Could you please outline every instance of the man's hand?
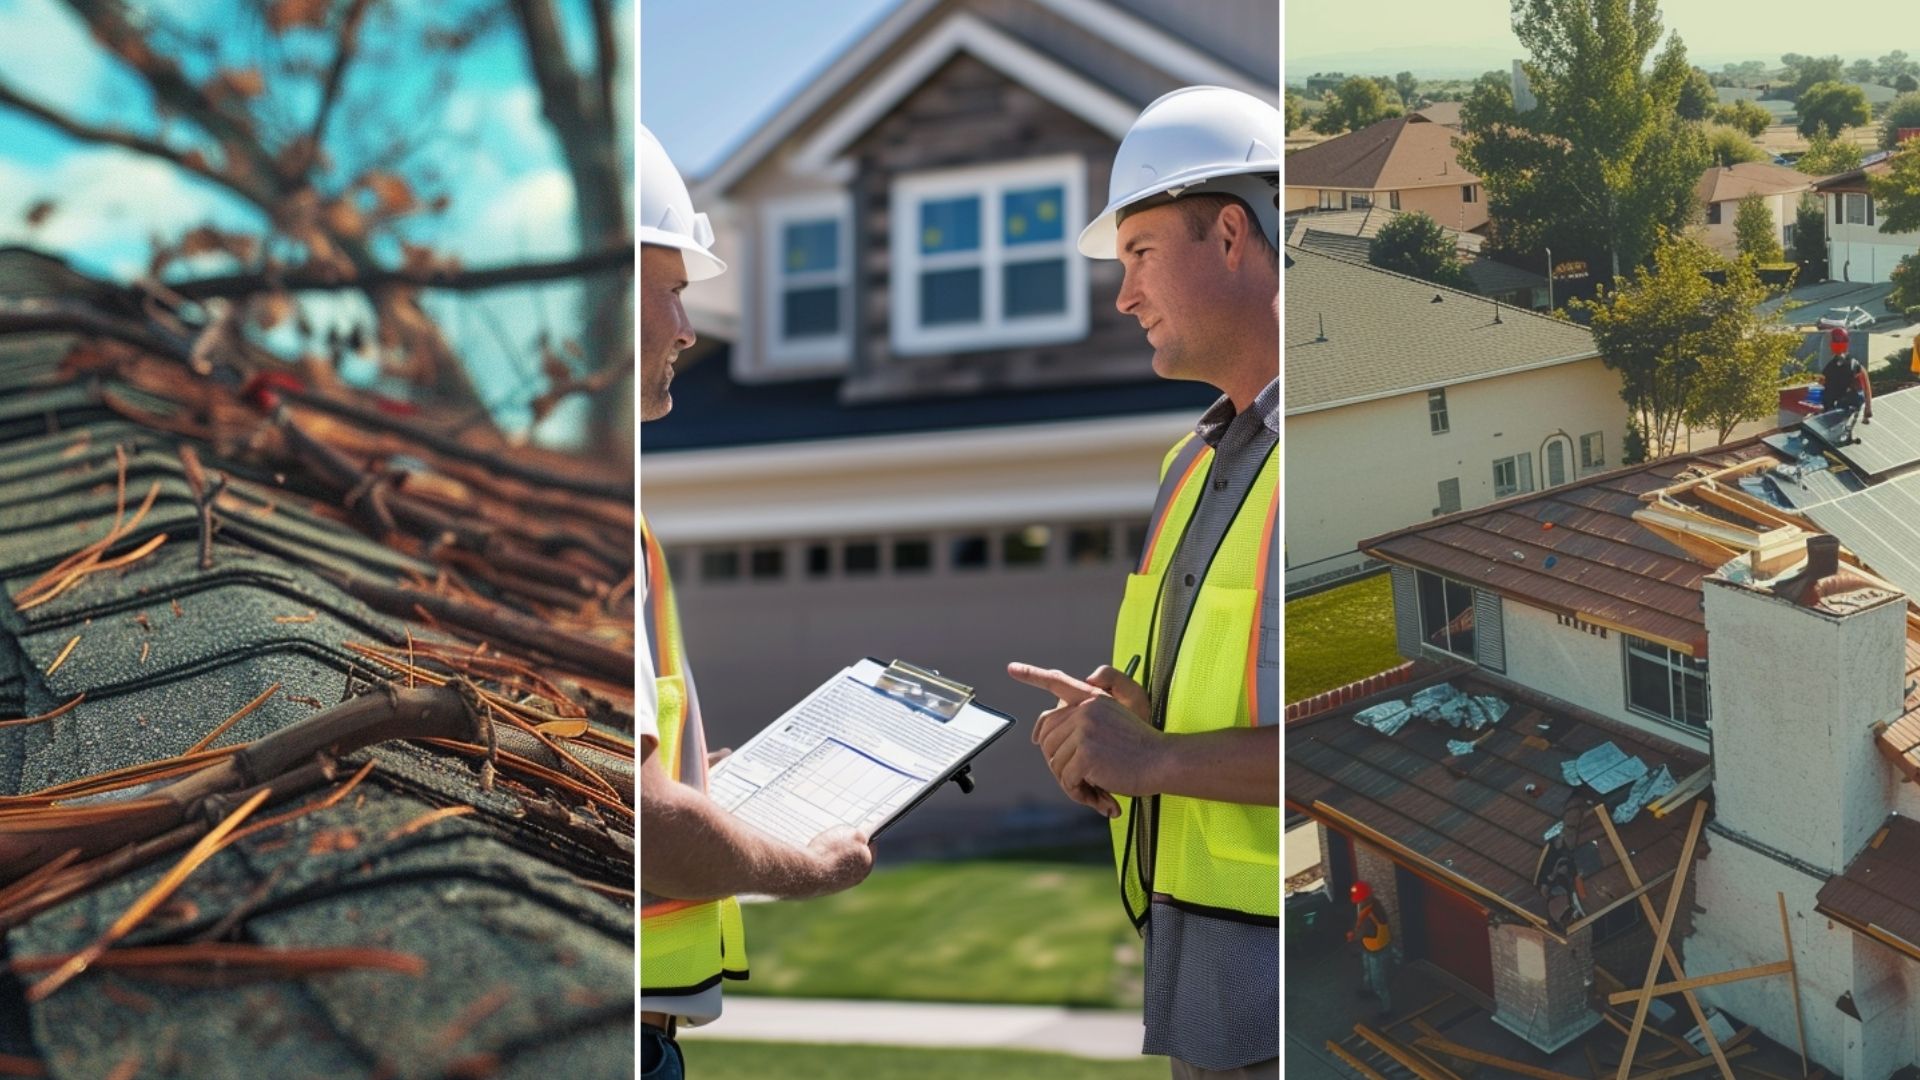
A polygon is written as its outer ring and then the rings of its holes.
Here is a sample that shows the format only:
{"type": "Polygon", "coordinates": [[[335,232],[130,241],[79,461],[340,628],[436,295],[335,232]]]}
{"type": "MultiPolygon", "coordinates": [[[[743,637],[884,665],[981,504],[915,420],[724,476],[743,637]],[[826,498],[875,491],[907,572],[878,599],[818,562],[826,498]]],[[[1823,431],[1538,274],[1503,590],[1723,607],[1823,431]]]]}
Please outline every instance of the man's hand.
{"type": "Polygon", "coordinates": [[[873,866],[873,854],[866,834],[846,826],[839,826],[820,834],[809,843],[808,848],[816,863],[816,876],[810,891],[793,894],[807,897],[828,895],[856,886],[868,876],[873,866]]]}
{"type": "MultiPolygon", "coordinates": [[[[1069,795],[1113,817],[1119,806],[1104,794],[1109,791],[1130,795],[1152,794],[1155,790],[1152,776],[1166,738],[1108,690],[1053,670],[1018,663],[1008,665],[1011,678],[1053,693],[1061,703],[1038,718],[1033,737],[1047,757],[1050,768],[1069,795]],[[1091,802],[1080,794],[1090,788],[1100,795],[1091,802]]],[[[1150,711],[1144,692],[1125,675],[1105,667],[1095,675],[1144,710],[1150,711]]]]}

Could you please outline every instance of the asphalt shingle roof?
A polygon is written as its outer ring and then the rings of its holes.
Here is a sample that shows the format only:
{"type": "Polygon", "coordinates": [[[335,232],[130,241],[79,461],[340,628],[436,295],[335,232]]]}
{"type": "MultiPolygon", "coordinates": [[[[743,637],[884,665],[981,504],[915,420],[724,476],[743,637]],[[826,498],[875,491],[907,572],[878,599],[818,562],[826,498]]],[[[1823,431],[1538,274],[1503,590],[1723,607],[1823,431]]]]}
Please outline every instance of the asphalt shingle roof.
{"type": "Polygon", "coordinates": [[[1460,133],[1453,128],[1420,118],[1401,115],[1305,148],[1288,155],[1283,164],[1285,186],[1386,191],[1453,184],[1475,184],[1480,180],[1461,166],[1452,142],[1460,133]]]}
{"type": "Polygon", "coordinates": [[[1739,199],[1754,193],[1769,195],[1808,190],[1814,182],[1814,178],[1795,169],[1766,162],[1748,162],[1727,166],[1714,166],[1704,172],[1696,189],[1696,195],[1703,204],[1739,199]]]}
{"type": "Polygon", "coordinates": [[[1285,295],[1285,412],[1302,413],[1515,371],[1584,359],[1597,355],[1590,332],[1575,324],[1493,303],[1485,298],[1298,247],[1288,247],[1285,295]]]}

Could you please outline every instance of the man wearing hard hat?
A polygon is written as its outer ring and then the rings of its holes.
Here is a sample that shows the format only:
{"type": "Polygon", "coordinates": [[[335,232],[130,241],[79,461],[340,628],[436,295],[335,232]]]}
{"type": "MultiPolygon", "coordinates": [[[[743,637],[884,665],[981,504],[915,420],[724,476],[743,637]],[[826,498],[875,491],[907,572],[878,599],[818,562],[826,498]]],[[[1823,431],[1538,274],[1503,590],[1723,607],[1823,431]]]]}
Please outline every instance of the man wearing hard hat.
{"type": "Polygon", "coordinates": [[[1373,895],[1370,883],[1357,880],[1350,888],[1350,898],[1356,909],[1354,928],[1346,934],[1348,942],[1359,942],[1362,948],[1362,994],[1370,994],[1376,998],[1381,1018],[1391,1014],[1389,983],[1393,954],[1391,926],[1381,904],[1373,895]]]}
{"type": "Polygon", "coordinates": [[[1234,90],[1198,86],[1167,94],[1143,110],[1116,152],[1107,207],[1079,236],[1083,255],[1122,261],[1124,277],[1115,305],[1141,323],[1160,377],[1208,382],[1223,394],[1161,461],[1160,486],[1141,563],[1127,580],[1111,660],[1082,681],[1055,670],[1011,663],[1011,676],[1057,695],[1058,706],[1040,715],[1033,734],[1065,792],[1109,817],[1123,903],[1146,943],[1144,1053],[1169,1056],[1174,1077],[1278,1077],[1279,840],[1278,579],[1278,189],[1282,119],[1273,105],[1234,90]]]}
{"type": "MultiPolygon", "coordinates": [[[[743,928],[735,893],[746,892],[792,898],[826,895],[858,884],[871,870],[872,854],[864,836],[845,828],[829,831],[803,849],[784,844],[742,824],[707,796],[707,768],[726,751],[708,755],[698,702],[662,552],[642,515],[640,590],[645,648],[638,649],[638,729],[640,734],[641,1048],[642,1080],[680,1080],[686,1070],[675,1036],[679,1024],[709,1023],[720,1015],[722,978],[747,978],[743,928]]],[[[679,295],[689,283],[718,276],[727,266],[711,252],[712,232],[705,214],[694,213],[687,188],[659,142],[641,125],[637,152],[640,180],[640,416],[644,423],[669,413],[674,361],[696,340],[679,295]]]]}

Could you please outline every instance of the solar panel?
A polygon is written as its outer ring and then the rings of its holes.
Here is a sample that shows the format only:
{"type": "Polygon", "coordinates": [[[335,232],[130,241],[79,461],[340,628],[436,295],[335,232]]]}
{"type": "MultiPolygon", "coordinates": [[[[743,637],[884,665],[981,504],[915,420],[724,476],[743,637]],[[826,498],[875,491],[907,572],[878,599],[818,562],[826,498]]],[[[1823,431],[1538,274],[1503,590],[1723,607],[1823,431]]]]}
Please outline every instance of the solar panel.
{"type": "Polygon", "coordinates": [[[1920,472],[1897,478],[1804,511],[1816,524],[1836,536],[1866,564],[1869,569],[1915,598],[1920,598],[1920,472]]]}
{"type": "Polygon", "coordinates": [[[1742,487],[1750,480],[1764,481],[1772,486],[1762,497],[1779,496],[1779,501],[1796,511],[1830,501],[1862,489],[1865,485],[1858,472],[1835,458],[1820,441],[1809,435],[1796,431],[1775,433],[1763,437],[1763,442],[1787,459],[1760,475],[1743,478],[1742,487]]]}
{"type": "Polygon", "coordinates": [[[1845,425],[1840,414],[1825,414],[1807,419],[1802,426],[1856,469],[1870,477],[1877,477],[1920,461],[1920,386],[1877,398],[1873,404],[1873,422],[1853,425],[1850,440],[1845,439],[1845,425]]]}

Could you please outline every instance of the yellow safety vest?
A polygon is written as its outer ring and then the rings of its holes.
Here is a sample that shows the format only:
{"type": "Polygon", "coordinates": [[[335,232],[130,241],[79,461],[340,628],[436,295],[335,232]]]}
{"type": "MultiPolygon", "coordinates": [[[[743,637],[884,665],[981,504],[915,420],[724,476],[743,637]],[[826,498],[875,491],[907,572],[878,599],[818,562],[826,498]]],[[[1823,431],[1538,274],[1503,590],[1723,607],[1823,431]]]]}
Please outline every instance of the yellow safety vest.
{"type": "MultiPolygon", "coordinates": [[[[700,902],[665,899],[645,894],[643,882],[641,933],[642,994],[693,994],[718,984],[722,978],[748,978],[743,923],[736,898],[700,902]]],[[[704,792],[707,788],[706,741],[664,557],[642,516],[641,537],[650,590],[646,603],[647,639],[656,675],[659,741],[656,752],[671,778],[704,792]]]]}
{"type": "MultiPolygon", "coordinates": [[[[1179,734],[1279,723],[1277,677],[1258,678],[1260,666],[1277,667],[1277,447],[1270,453],[1213,557],[1196,595],[1167,687],[1148,687],[1164,731],[1179,734]]],[[[1124,907],[1138,928],[1146,922],[1149,896],[1162,894],[1175,906],[1203,915],[1277,926],[1280,897],[1278,877],[1279,813],[1277,791],[1274,805],[1257,806],[1171,795],[1153,795],[1153,814],[1139,815],[1133,798],[1115,795],[1123,813],[1110,823],[1124,907]],[[1152,881],[1146,880],[1141,854],[1152,850],[1152,881]],[[1154,823],[1152,836],[1145,835],[1148,816],[1154,823]]],[[[1128,576],[1116,626],[1112,665],[1121,669],[1134,656],[1145,658],[1144,678],[1151,678],[1163,579],[1205,488],[1214,455],[1205,441],[1190,433],[1167,454],[1161,466],[1161,487],[1138,572],[1128,576]]]]}

